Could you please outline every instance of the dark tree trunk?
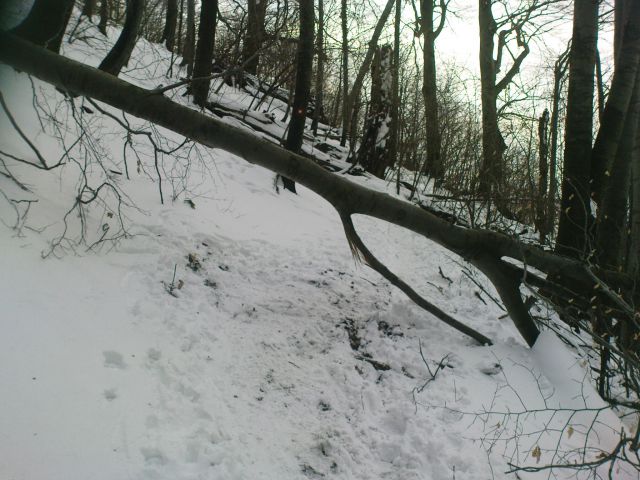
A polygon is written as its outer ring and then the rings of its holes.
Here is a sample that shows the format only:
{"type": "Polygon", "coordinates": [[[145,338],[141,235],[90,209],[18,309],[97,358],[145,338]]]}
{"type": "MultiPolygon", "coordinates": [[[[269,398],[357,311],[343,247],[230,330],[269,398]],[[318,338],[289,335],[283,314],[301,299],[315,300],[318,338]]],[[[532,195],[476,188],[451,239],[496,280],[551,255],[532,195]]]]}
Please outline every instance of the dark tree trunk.
{"type": "Polygon", "coordinates": [[[127,65],[136,42],[144,8],[144,0],[127,0],[127,8],[125,21],[122,32],[114,45],[98,68],[115,76],[119,75],[123,67],[127,65]]]}
{"type": "Polygon", "coordinates": [[[435,50],[435,41],[443,27],[446,11],[444,2],[442,3],[440,24],[438,28],[434,28],[434,0],[421,0],[421,30],[424,36],[423,57],[423,93],[425,105],[425,118],[427,149],[425,172],[439,184],[442,179],[443,173],[442,169],[440,128],[438,114],[435,50]]]}
{"type": "Polygon", "coordinates": [[[357,156],[358,163],[364,167],[367,171],[380,178],[384,178],[385,170],[394,164],[394,159],[389,156],[389,127],[392,96],[392,87],[391,83],[393,50],[389,45],[377,49],[372,65],[372,74],[371,101],[365,128],[365,132],[357,156]]]}
{"type": "Polygon", "coordinates": [[[538,192],[536,222],[540,237],[540,242],[543,244],[548,233],[547,228],[548,225],[546,207],[548,204],[547,194],[548,196],[549,166],[549,146],[548,142],[549,124],[549,111],[545,109],[542,116],[538,120],[539,159],[539,171],[538,192]]]}
{"type": "Polygon", "coordinates": [[[342,76],[341,82],[342,86],[342,95],[343,99],[342,110],[342,133],[340,143],[341,146],[345,146],[348,134],[349,126],[349,111],[350,107],[349,102],[349,89],[348,56],[348,29],[347,6],[347,0],[341,0],[341,18],[342,42],[341,46],[342,60],[341,64],[342,76]]]}
{"type": "MultiPolygon", "coordinates": [[[[285,148],[295,153],[299,152],[302,146],[312,79],[314,31],[314,5],[313,0],[300,0],[299,4],[300,14],[300,34],[297,49],[296,83],[291,116],[289,123],[285,148]]],[[[295,183],[287,177],[283,177],[284,188],[296,193],[295,183]]]]}
{"type": "Polygon", "coordinates": [[[210,79],[205,77],[209,77],[212,72],[212,65],[215,39],[218,2],[217,0],[202,0],[198,33],[198,39],[193,74],[194,80],[191,87],[194,101],[197,105],[204,106],[207,101],[210,83],[210,79]]]}
{"type": "Polygon", "coordinates": [[[35,1],[28,15],[22,23],[12,30],[13,33],[33,43],[47,48],[55,53],[59,53],[60,48],[62,41],[74,4],[74,0],[35,0],[35,1]]]}
{"type": "Polygon", "coordinates": [[[569,57],[569,80],[565,136],[564,167],[562,186],[562,195],[556,251],[568,256],[583,258],[588,254],[588,225],[591,214],[590,197],[591,148],[592,143],[594,86],[594,76],[598,20],[598,0],[576,0],[574,4],[574,12],[572,42],[569,57]]]}
{"type": "Polygon", "coordinates": [[[624,271],[627,261],[623,252],[628,228],[627,216],[628,198],[630,189],[631,163],[638,126],[638,117],[640,113],[640,79],[636,78],[636,83],[626,118],[621,140],[612,167],[612,174],[608,176],[601,203],[598,210],[597,227],[597,249],[599,265],[614,270],[624,271]]]}
{"type": "Polygon", "coordinates": [[[479,23],[480,45],[479,54],[481,78],[482,130],[483,156],[479,180],[479,193],[489,197],[494,189],[501,190],[503,173],[502,159],[506,147],[498,126],[497,98],[499,93],[496,87],[496,63],[494,59],[494,39],[497,29],[491,8],[493,0],[479,0],[479,23]]]}
{"type": "Polygon", "coordinates": [[[592,154],[591,185],[594,200],[600,205],[608,179],[614,174],[613,167],[625,125],[625,121],[635,83],[636,75],[640,61],[640,2],[632,1],[628,10],[628,20],[623,27],[622,42],[616,63],[613,79],[599,130],[597,135],[592,154]]]}
{"type": "Polygon", "coordinates": [[[640,124],[635,135],[635,143],[631,154],[632,160],[632,169],[630,202],[629,241],[627,247],[627,261],[626,270],[636,282],[636,285],[640,285],[640,124]]]}
{"type": "MultiPolygon", "coordinates": [[[[347,103],[344,106],[343,115],[346,115],[346,133],[343,126],[343,136],[345,143],[347,138],[355,141],[358,124],[357,117],[359,113],[358,103],[361,96],[362,87],[365,77],[371,66],[371,62],[378,47],[378,42],[396,0],[388,0],[385,7],[378,18],[374,31],[368,43],[367,51],[364,59],[359,68],[351,90],[348,94],[348,75],[344,82],[346,98],[347,103]]],[[[346,31],[347,23],[343,22],[343,60],[348,67],[348,48],[344,45],[347,40],[346,31]]],[[[344,15],[347,12],[345,3],[344,15]]]]}
{"type": "Polygon", "coordinates": [[[314,134],[317,135],[317,130],[320,119],[323,115],[324,79],[324,62],[325,58],[324,43],[324,0],[318,0],[318,25],[316,49],[317,51],[317,65],[315,91],[315,109],[311,128],[314,134]]]}
{"type": "Polygon", "coordinates": [[[195,51],[195,0],[187,0],[186,38],[182,54],[183,58],[181,66],[187,66],[187,77],[192,77],[195,51]]]}
{"type": "Polygon", "coordinates": [[[82,15],[88,17],[90,20],[94,14],[96,5],[96,0],[85,0],[81,14],[82,15]]]}
{"type": "MultiPolygon", "coordinates": [[[[623,253],[628,230],[627,211],[630,187],[631,165],[635,144],[640,112],[640,14],[640,4],[636,2],[622,2],[623,15],[616,16],[616,38],[622,38],[622,42],[619,46],[614,73],[614,78],[593,153],[593,195],[598,203],[597,232],[597,258],[601,266],[617,270],[623,270],[628,261],[623,253]],[[610,138],[602,138],[606,133],[610,138]],[[632,64],[635,60],[635,70],[632,64]]],[[[616,4],[620,8],[620,0],[616,4]]]]}
{"type": "Polygon", "coordinates": [[[260,57],[259,52],[262,46],[264,31],[264,26],[266,11],[266,0],[248,0],[247,19],[247,29],[243,45],[242,57],[245,71],[256,76],[258,69],[260,57]]]}
{"type": "Polygon", "coordinates": [[[166,47],[169,51],[173,51],[175,43],[175,38],[176,26],[178,14],[178,9],[177,0],[168,0],[166,14],[165,25],[161,41],[165,42],[166,47]]]}
{"type": "Polygon", "coordinates": [[[549,190],[546,209],[547,217],[547,224],[546,228],[547,232],[552,233],[554,229],[556,216],[556,198],[558,189],[557,180],[557,165],[558,143],[558,137],[560,110],[560,100],[564,76],[565,76],[567,68],[568,50],[559,57],[554,66],[554,83],[552,107],[550,126],[551,134],[549,164],[549,190]]]}
{"type": "Polygon", "coordinates": [[[178,52],[182,52],[183,38],[183,27],[184,5],[184,0],[180,0],[180,6],[178,18],[178,26],[176,47],[178,52]]]}
{"type": "Polygon", "coordinates": [[[109,13],[110,9],[108,0],[101,0],[100,5],[100,19],[99,23],[98,28],[101,33],[106,36],[107,34],[107,24],[109,17],[109,13]]]}
{"type": "Polygon", "coordinates": [[[401,163],[399,157],[399,128],[400,96],[399,88],[400,70],[400,34],[402,6],[401,0],[395,0],[394,32],[393,59],[392,65],[393,79],[391,97],[391,129],[389,139],[389,155],[397,165],[396,188],[398,194],[399,194],[401,171],[400,172],[401,163]]]}

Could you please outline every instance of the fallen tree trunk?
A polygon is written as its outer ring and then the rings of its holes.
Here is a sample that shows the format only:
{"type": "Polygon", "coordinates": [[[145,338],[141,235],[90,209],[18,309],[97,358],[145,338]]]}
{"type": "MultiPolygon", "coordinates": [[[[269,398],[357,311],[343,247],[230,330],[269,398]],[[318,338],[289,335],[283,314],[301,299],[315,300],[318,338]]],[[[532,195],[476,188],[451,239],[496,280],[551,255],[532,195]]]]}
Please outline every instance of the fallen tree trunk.
{"type": "MultiPolygon", "coordinates": [[[[507,308],[516,327],[529,345],[534,343],[538,334],[538,329],[523,304],[519,289],[523,279],[508,274],[504,257],[510,258],[549,274],[562,276],[587,288],[598,288],[603,281],[618,285],[628,282],[624,275],[605,271],[593,272],[581,262],[549,252],[494,231],[469,229],[457,226],[409,203],[354,183],[342,176],[331,173],[309,160],[235,127],[176,103],[161,95],[138,87],[86,65],[47,51],[7,33],[0,33],[0,61],[74,94],[90,97],[166,128],[209,147],[222,149],[241,157],[247,161],[285,176],[317,193],[333,205],[342,219],[358,214],[369,216],[406,228],[435,242],[464,258],[484,273],[494,284],[507,308]]],[[[482,343],[487,341],[485,337],[475,331],[472,336],[482,343]]]]}

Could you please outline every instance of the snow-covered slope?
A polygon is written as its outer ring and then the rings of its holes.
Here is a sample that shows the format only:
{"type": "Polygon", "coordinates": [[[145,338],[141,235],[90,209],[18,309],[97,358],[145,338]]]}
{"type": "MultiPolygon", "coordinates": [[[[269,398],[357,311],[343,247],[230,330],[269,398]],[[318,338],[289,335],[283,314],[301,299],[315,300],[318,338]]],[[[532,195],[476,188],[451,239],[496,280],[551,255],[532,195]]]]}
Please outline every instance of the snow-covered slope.
{"type": "MultiPolygon", "coordinates": [[[[377,256],[430,300],[496,341],[493,347],[480,347],[421,310],[372,271],[354,262],[335,212],[325,201],[302,187],[298,196],[274,191],[274,174],[218,150],[193,149],[182,160],[162,155],[160,167],[165,203],[160,205],[154,159],[144,138],[133,138],[142,163],[128,150],[129,181],[122,174],[124,129],[78,98],[73,111],[60,93],[40,82],[0,65],[1,91],[17,123],[51,164],[73,145],[63,167],[41,172],[2,156],[6,169],[31,190],[25,192],[6,176],[0,176],[0,329],[0,478],[16,480],[83,479],[298,479],[303,478],[428,480],[507,478],[508,463],[540,465],[567,461],[562,452],[581,447],[588,432],[591,458],[613,445],[621,424],[611,410],[589,410],[577,415],[545,409],[558,407],[599,409],[604,406],[586,380],[585,366],[552,335],[545,333],[533,351],[526,348],[500,306],[491,300],[492,288],[466,267],[483,292],[462,269],[461,260],[422,238],[381,222],[356,217],[356,227],[377,256]],[[94,188],[108,180],[126,195],[123,215],[128,236],[120,236],[113,194],[83,211],[83,231],[76,209],[67,216],[67,239],[51,249],[64,230],[65,213],[72,207],[83,168],[94,188]],[[52,111],[61,123],[39,123],[37,112],[52,111]],[[105,169],[83,163],[93,154],[102,159],[105,169]],[[81,124],[91,133],[74,146],[81,124]],[[527,409],[541,409],[536,415],[517,414],[527,409]],[[118,240],[94,243],[115,233],[118,240]],[[24,222],[15,216],[30,208],[24,222]],[[544,426],[562,431],[538,432],[544,426]]],[[[140,40],[124,79],[150,88],[167,82],[170,56],[161,47],[140,40]]],[[[96,66],[117,34],[113,28],[106,44],[94,28],[83,23],[73,44],[64,44],[64,54],[96,66]]],[[[37,158],[0,111],[0,150],[36,163],[37,158]]],[[[213,99],[247,108],[252,98],[227,86],[213,99]]],[[[282,135],[282,104],[274,100],[269,108],[275,119],[269,128],[282,135]]],[[[381,180],[354,178],[376,189],[388,189],[381,180]]],[[[160,132],[174,143],[183,141],[169,132],[160,132]]],[[[520,473],[521,478],[545,478],[542,474],[520,473]]],[[[618,469],[616,478],[636,478],[618,469]]],[[[179,89],[170,94],[185,103],[179,89]]]]}

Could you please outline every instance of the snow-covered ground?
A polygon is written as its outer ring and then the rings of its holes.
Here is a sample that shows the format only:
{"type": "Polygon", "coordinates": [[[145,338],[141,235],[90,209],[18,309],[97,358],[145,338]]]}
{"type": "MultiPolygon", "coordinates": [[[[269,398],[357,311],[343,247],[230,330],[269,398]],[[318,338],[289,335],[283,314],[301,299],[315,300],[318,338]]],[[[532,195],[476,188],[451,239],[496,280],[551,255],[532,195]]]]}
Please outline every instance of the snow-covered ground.
{"type": "MultiPolygon", "coordinates": [[[[508,463],[537,466],[571,460],[570,451],[586,446],[590,460],[614,445],[622,424],[595,394],[583,362],[550,333],[544,333],[533,350],[526,347],[501,307],[489,297],[497,294],[480,275],[463,273],[462,260],[420,237],[384,223],[358,216],[355,227],[376,255],[428,299],[495,341],[492,347],[478,345],[420,309],[367,267],[354,262],[333,207],[313,193],[299,186],[297,195],[274,191],[274,174],[219,150],[193,149],[176,166],[170,156],[161,156],[165,205],[160,204],[153,157],[143,136],[132,139],[140,155],[140,169],[132,149],[128,150],[129,181],[122,174],[124,129],[78,97],[74,111],[54,88],[0,65],[0,90],[15,120],[49,163],[55,163],[79,132],[74,116],[92,133],[72,147],[63,167],[41,172],[3,156],[6,168],[31,191],[20,190],[11,179],[0,175],[0,447],[0,478],[14,480],[85,479],[370,479],[425,480],[515,478],[508,463]],[[63,218],[76,198],[80,167],[94,154],[104,162],[105,170],[92,163],[85,169],[94,188],[107,179],[127,195],[123,215],[128,236],[86,247],[119,230],[113,195],[83,211],[86,242],[63,241],[51,249],[64,230],[63,218]],[[37,110],[54,112],[59,124],[38,120],[37,110]],[[30,207],[24,223],[15,216],[30,207]]],[[[165,77],[171,57],[161,46],[140,41],[123,78],[149,88],[174,81],[165,77]]],[[[118,34],[113,28],[106,44],[95,29],[83,23],[73,44],[64,43],[63,54],[96,66],[118,34]]],[[[1,111],[0,116],[0,151],[34,162],[38,159],[1,111]]],[[[228,106],[248,106],[251,97],[226,86],[214,99],[228,106]]],[[[76,241],[81,231],[77,209],[68,214],[66,238],[76,241]]],[[[282,103],[268,103],[275,120],[268,129],[282,136],[282,103]]],[[[353,178],[373,188],[394,190],[378,179],[353,178]]],[[[537,474],[520,472],[520,478],[548,478],[549,470],[537,474]]],[[[616,469],[613,478],[637,478],[637,474],[616,469]]],[[[576,472],[556,470],[550,473],[564,479],[576,472]]],[[[183,140],[163,130],[172,145],[183,140]]],[[[270,116],[255,111],[252,116],[262,122],[270,116]]],[[[185,104],[178,89],[169,94],[185,104]]]]}

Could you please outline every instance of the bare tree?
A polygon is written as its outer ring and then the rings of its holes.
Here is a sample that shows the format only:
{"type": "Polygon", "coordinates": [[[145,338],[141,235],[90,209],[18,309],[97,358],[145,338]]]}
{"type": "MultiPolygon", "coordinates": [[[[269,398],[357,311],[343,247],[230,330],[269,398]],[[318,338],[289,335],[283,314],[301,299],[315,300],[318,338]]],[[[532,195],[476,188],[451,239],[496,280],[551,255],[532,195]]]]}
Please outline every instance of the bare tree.
{"type": "Polygon", "coordinates": [[[194,78],[191,87],[191,91],[194,101],[197,105],[204,106],[207,102],[210,83],[210,76],[212,71],[212,67],[216,28],[216,18],[218,6],[218,0],[202,0],[198,33],[198,37],[193,74],[194,78]]]}
{"type": "Polygon", "coordinates": [[[262,46],[264,35],[264,27],[266,11],[266,0],[248,0],[247,5],[247,27],[243,45],[242,56],[245,71],[253,75],[257,74],[258,68],[260,61],[260,50],[262,46]]]}
{"type": "Polygon", "coordinates": [[[393,120],[390,116],[393,102],[392,81],[392,65],[393,49],[389,46],[377,47],[372,66],[372,74],[371,99],[367,118],[365,124],[365,131],[357,155],[357,162],[367,171],[383,179],[386,169],[394,164],[394,159],[390,154],[389,136],[393,120]]]}
{"type": "Polygon", "coordinates": [[[503,155],[506,149],[506,145],[499,127],[498,97],[511,83],[520,70],[521,65],[530,52],[529,40],[539,32],[540,27],[534,26],[534,20],[545,14],[555,0],[531,0],[517,4],[517,8],[511,12],[512,3],[493,0],[479,0],[479,37],[480,41],[479,56],[481,83],[481,94],[483,137],[482,141],[483,157],[479,180],[479,192],[488,197],[495,191],[497,201],[504,193],[504,174],[503,155]],[[504,12],[497,20],[492,10],[493,5],[499,5],[504,12]],[[510,65],[500,80],[498,74],[506,64],[510,65]],[[529,26],[533,31],[527,31],[529,26]],[[515,41],[515,48],[511,45],[515,41]]]}
{"type": "Polygon", "coordinates": [[[175,43],[175,38],[176,26],[178,14],[178,9],[177,0],[168,0],[166,13],[165,24],[161,40],[166,43],[165,44],[169,51],[173,51],[175,43]]]}
{"type": "MultiPolygon", "coordinates": [[[[343,113],[343,130],[341,140],[341,145],[345,145],[351,129],[355,128],[356,124],[355,118],[357,114],[356,104],[360,96],[362,87],[367,71],[370,69],[373,58],[377,50],[379,38],[389,17],[390,13],[396,0],[388,0],[382,12],[378,18],[374,31],[368,43],[367,51],[364,59],[359,69],[350,92],[347,95],[348,85],[348,74],[344,79],[346,100],[345,101],[343,113]]],[[[344,43],[346,42],[346,22],[343,21],[343,71],[348,73],[348,60],[346,47],[344,43]]],[[[351,137],[355,136],[352,133],[351,137]]],[[[355,139],[351,138],[352,142],[355,139]]],[[[346,16],[346,9],[344,13],[346,16]]]]}
{"type": "MultiPolygon", "coordinates": [[[[302,146],[307,114],[307,108],[309,101],[312,76],[314,32],[314,5],[313,0],[300,0],[299,4],[300,26],[300,31],[297,49],[296,74],[295,92],[293,99],[291,118],[289,122],[287,138],[284,146],[290,151],[298,153],[302,146]]],[[[286,176],[283,178],[284,188],[294,193],[296,192],[294,181],[286,176]]]]}
{"type": "Polygon", "coordinates": [[[324,0],[318,0],[318,22],[316,50],[317,60],[315,91],[315,103],[314,114],[311,128],[314,134],[317,135],[318,124],[323,114],[324,70],[325,58],[324,33],[324,0]]]}
{"type": "Polygon", "coordinates": [[[587,239],[588,222],[591,214],[590,193],[591,148],[592,144],[595,53],[596,49],[598,20],[598,0],[577,0],[574,4],[572,43],[569,55],[569,78],[563,171],[561,209],[559,220],[559,227],[556,245],[557,252],[576,257],[583,258],[588,254],[589,246],[587,239]]]}
{"type": "Polygon", "coordinates": [[[624,254],[624,242],[627,235],[627,209],[629,197],[629,180],[631,172],[631,161],[638,128],[640,112],[640,79],[637,74],[640,67],[640,4],[636,2],[629,2],[626,17],[618,17],[622,24],[616,26],[616,30],[624,30],[611,88],[593,151],[592,183],[593,197],[599,203],[596,241],[598,260],[601,264],[613,269],[624,269],[627,263],[624,254]]]}
{"type": "Polygon", "coordinates": [[[440,129],[438,112],[435,52],[435,41],[444,28],[448,2],[440,0],[439,7],[439,19],[437,27],[434,27],[435,0],[420,0],[421,15],[420,22],[420,31],[424,35],[423,56],[423,93],[425,105],[425,120],[427,148],[427,154],[425,166],[426,172],[440,184],[443,176],[442,166],[440,129]]]}
{"type": "Polygon", "coordinates": [[[181,66],[187,66],[187,76],[191,77],[193,72],[195,49],[195,39],[196,35],[195,26],[195,0],[187,0],[186,36],[182,52],[183,60],[182,58],[181,66]]]}
{"type": "Polygon", "coordinates": [[[341,118],[342,120],[342,133],[340,143],[341,146],[345,146],[347,138],[349,126],[350,105],[349,98],[349,61],[348,38],[347,0],[341,0],[341,9],[340,13],[342,37],[341,48],[341,66],[342,106],[341,118]]]}

